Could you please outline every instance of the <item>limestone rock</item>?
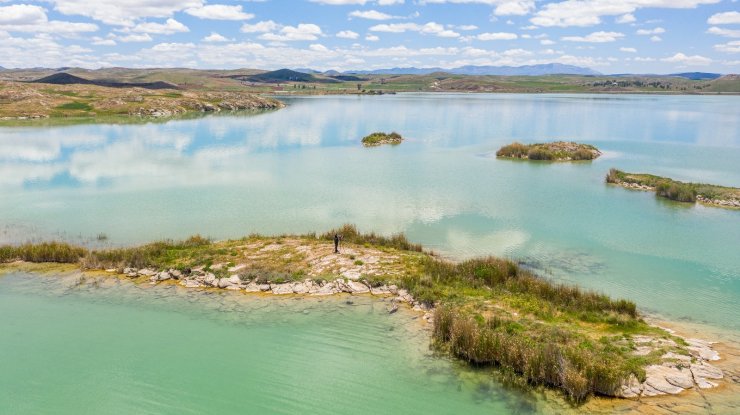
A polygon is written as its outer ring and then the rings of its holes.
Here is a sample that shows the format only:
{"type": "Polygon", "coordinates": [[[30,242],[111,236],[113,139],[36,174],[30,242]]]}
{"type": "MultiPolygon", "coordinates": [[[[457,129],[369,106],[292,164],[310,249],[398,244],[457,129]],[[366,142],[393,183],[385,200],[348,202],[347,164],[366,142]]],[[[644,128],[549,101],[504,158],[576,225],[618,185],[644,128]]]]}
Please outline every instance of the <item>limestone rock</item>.
{"type": "Polygon", "coordinates": [[[270,288],[273,294],[282,295],[287,294],[291,294],[293,293],[293,289],[292,284],[288,283],[283,283],[285,284],[272,284],[271,283],[270,288]]]}

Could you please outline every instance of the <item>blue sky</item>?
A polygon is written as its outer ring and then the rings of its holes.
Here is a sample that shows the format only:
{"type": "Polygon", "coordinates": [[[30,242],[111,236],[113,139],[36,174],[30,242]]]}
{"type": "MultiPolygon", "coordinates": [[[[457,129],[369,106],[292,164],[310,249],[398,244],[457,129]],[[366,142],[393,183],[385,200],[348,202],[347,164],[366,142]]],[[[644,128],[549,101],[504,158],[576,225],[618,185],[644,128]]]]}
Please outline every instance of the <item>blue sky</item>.
{"type": "Polygon", "coordinates": [[[449,68],[465,65],[521,65],[555,62],[589,67],[604,73],[666,73],[682,71],[740,73],[740,2],[736,0],[299,0],[28,0],[14,1],[0,0],[0,67],[77,66],[92,68],[116,66],[139,67],[249,68],[309,67],[321,70],[336,69],[341,70],[412,66],[449,68]]]}

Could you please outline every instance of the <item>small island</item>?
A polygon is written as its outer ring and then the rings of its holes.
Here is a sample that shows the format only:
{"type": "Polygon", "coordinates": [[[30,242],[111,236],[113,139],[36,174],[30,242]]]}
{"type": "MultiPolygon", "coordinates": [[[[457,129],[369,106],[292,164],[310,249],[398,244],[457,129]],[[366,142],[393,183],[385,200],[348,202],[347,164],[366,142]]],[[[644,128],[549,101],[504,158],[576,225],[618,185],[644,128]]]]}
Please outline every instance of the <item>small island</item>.
{"type": "Polygon", "coordinates": [[[496,153],[496,157],[505,158],[534,160],[555,161],[575,161],[592,160],[599,157],[601,153],[595,146],[573,142],[559,141],[556,142],[546,143],[524,144],[517,142],[501,147],[496,153]]]}
{"type": "Polygon", "coordinates": [[[738,188],[696,183],[686,183],[663,177],[649,174],[628,173],[617,169],[611,168],[606,177],[606,182],[631,189],[657,192],[657,196],[680,202],[691,203],[698,202],[710,206],[740,209],[740,189],[738,188]]]}
{"type": "Polygon", "coordinates": [[[362,140],[362,144],[366,147],[371,147],[383,145],[385,144],[396,145],[400,144],[403,140],[403,137],[399,134],[395,132],[390,133],[390,134],[382,132],[376,132],[364,137],[362,140]]]}
{"type": "Polygon", "coordinates": [[[404,305],[418,312],[427,326],[433,347],[478,367],[488,366],[528,385],[558,388],[573,402],[582,402],[593,394],[629,398],[676,394],[693,387],[708,388],[718,386],[717,379],[723,378],[723,372],[709,362],[720,358],[708,342],[683,338],[644,321],[634,302],[548,280],[510,260],[486,256],[457,263],[436,256],[398,234],[389,237],[359,232],[352,224],[320,234],[269,236],[252,235],[237,240],[215,241],[196,236],[180,242],[162,241],[139,246],[97,250],[55,242],[0,247],[0,273],[19,271],[61,275],[78,272],[80,284],[95,284],[103,278],[119,278],[142,284],[171,284],[202,291],[219,289],[266,295],[374,295],[392,314],[404,305]],[[333,235],[343,235],[339,253],[334,253],[333,235]]]}

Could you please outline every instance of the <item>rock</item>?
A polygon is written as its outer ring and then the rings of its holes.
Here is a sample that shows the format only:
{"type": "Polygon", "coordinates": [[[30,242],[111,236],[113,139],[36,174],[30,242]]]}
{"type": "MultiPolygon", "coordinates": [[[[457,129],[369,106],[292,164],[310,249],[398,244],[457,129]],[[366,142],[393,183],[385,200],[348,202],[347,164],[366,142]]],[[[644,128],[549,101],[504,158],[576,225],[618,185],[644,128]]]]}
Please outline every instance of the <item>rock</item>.
{"type": "Polygon", "coordinates": [[[270,291],[271,287],[270,284],[260,284],[259,287],[260,291],[264,292],[269,291],[270,291]]]}
{"type": "Polygon", "coordinates": [[[119,271],[115,268],[110,268],[112,269],[107,269],[104,271],[111,273],[115,273],[119,271]]]}
{"type": "Polygon", "coordinates": [[[194,288],[201,287],[201,283],[196,280],[190,279],[184,279],[186,280],[182,280],[181,284],[185,284],[183,285],[187,288],[194,288]]]}
{"type": "Polygon", "coordinates": [[[209,272],[205,274],[203,281],[207,286],[213,286],[217,285],[217,280],[214,274],[209,272]]]}
{"type": "Polygon", "coordinates": [[[232,285],[228,278],[219,278],[217,284],[218,288],[226,288],[232,285]]]}
{"type": "Polygon", "coordinates": [[[705,362],[700,362],[702,363],[693,364],[689,367],[695,379],[699,378],[708,379],[722,379],[724,376],[720,369],[710,364],[705,362]]]}
{"type": "Polygon", "coordinates": [[[387,287],[389,291],[392,295],[398,295],[398,287],[395,285],[391,285],[387,287]]]}
{"type": "Polygon", "coordinates": [[[172,278],[172,277],[168,271],[160,271],[156,276],[156,277],[158,281],[162,281],[167,280],[172,278]]]}
{"type": "Polygon", "coordinates": [[[704,341],[697,339],[688,339],[686,340],[689,345],[687,348],[691,353],[692,355],[697,356],[704,360],[713,361],[719,360],[720,358],[719,354],[710,347],[712,343],[704,341]]]}
{"type": "Polygon", "coordinates": [[[630,375],[626,382],[621,385],[617,390],[615,394],[617,397],[630,398],[636,398],[640,396],[644,390],[642,385],[634,374],[630,374],[630,375]]]}
{"type": "MultiPolygon", "coordinates": [[[[250,292],[259,292],[264,290],[261,290],[260,285],[254,282],[250,282],[252,283],[247,284],[245,288],[245,291],[250,292]]],[[[269,285],[268,288],[269,290],[269,285]]]]}
{"type": "Polygon", "coordinates": [[[337,288],[336,284],[334,282],[330,282],[330,283],[325,284],[312,292],[312,295],[331,295],[340,292],[337,288]]]}
{"type": "Polygon", "coordinates": [[[139,276],[142,276],[151,277],[158,273],[154,270],[144,268],[146,269],[141,269],[137,272],[139,276]]]}
{"type": "Polygon", "coordinates": [[[293,288],[292,284],[288,283],[283,283],[285,284],[272,284],[271,283],[270,288],[273,294],[281,295],[288,294],[292,294],[293,292],[293,288]]]}
{"type": "Polygon", "coordinates": [[[136,273],[139,271],[136,268],[126,267],[123,271],[124,274],[136,273]]]}
{"type": "Polygon", "coordinates": [[[241,280],[238,275],[233,275],[229,277],[228,280],[232,285],[237,285],[241,284],[241,280]]]}
{"type": "Polygon", "coordinates": [[[184,274],[180,271],[175,269],[170,269],[169,272],[172,277],[173,278],[178,280],[182,279],[183,275],[184,274]]]}
{"type": "Polygon", "coordinates": [[[370,289],[364,284],[360,282],[352,280],[349,280],[346,284],[350,291],[349,292],[358,294],[371,292],[370,291],[370,289]]]}
{"type": "Polygon", "coordinates": [[[304,294],[309,292],[309,287],[303,282],[298,282],[293,284],[293,293],[300,294],[304,294]]]}
{"type": "Polygon", "coordinates": [[[373,295],[390,295],[391,293],[387,286],[383,285],[384,286],[376,287],[371,287],[369,292],[373,295]]]}
{"type": "MultiPolygon", "coordinates": [[[[659,365],[651,365],[645,368],[646,372],[646,381],[643,383],[656,391],[650,390],[650,393],[663,394],[677,394],[683,391],[684,388],[677,386],[669,381],[668,378],[673,379],[682,379],[690,374],[690,372],[684,373],[680,370],[676,368],[659,365]]],[[[693,385],[693,383],[689,379],[689,383],[693,385]]],[[[649,388],[644,388],[647,392],[649,388]]]]}

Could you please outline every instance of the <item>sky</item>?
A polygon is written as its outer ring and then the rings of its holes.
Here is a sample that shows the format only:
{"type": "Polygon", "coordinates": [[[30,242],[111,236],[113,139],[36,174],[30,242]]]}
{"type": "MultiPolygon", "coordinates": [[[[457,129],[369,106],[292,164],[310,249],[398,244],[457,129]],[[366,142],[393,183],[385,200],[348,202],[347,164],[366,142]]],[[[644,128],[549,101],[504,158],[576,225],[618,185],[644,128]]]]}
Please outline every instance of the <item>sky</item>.
{"type": "Polygon", "coordinates": [[[522,65],[558,63],[588,67],[603,73],[669,73],[690,71],[740,73],[740,1],[734,0],[247,0],[0,0],[0,66],[11,68],[42,67],[185,67],[207,69],[255,68],[263,69],[302,68],[346,70],[403,67],[433,67],[452,68],[467,65],[522,65]]]}

